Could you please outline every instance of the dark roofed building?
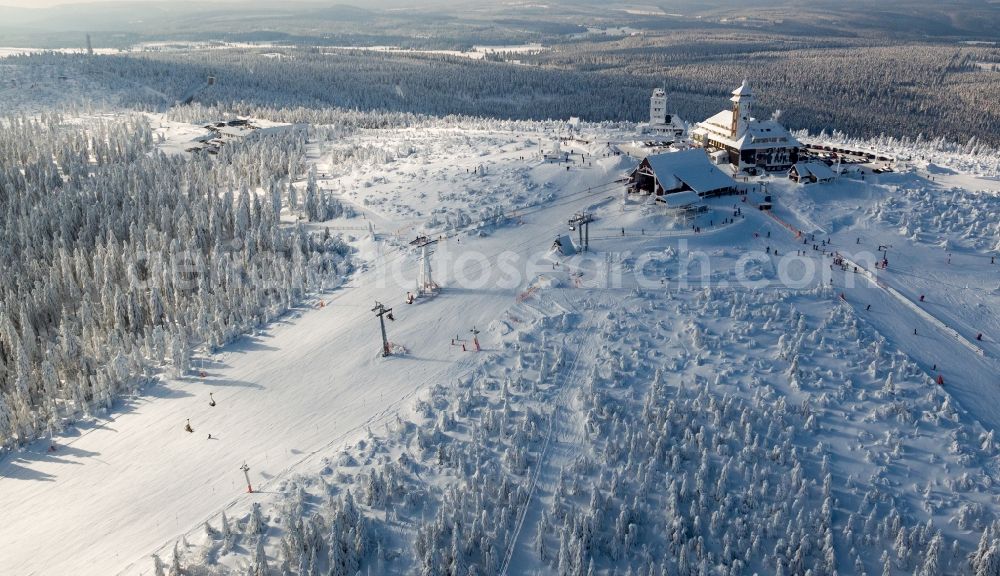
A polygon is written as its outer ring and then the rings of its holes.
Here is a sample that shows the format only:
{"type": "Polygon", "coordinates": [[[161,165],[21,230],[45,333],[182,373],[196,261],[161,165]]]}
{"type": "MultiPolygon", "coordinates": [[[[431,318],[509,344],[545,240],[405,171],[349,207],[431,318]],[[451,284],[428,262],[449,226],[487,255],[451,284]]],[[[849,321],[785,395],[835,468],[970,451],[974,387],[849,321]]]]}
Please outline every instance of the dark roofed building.
{"type": "Polygon", "coordinates": [[[701,197],[719,195],[732,191],[735,187],[735,180],[710,162],[704,151],[700,149],[690,149],[681,151],[665,153],[646,157],[632,173],[627,187],[630,193],[645,194],[653,194],[659,196],[688,191],[693,191],[701,197]]]}
{"type": "Polygon", "coordinates": [[[796,182],[805,183],[832,182],[836,176],[834,172],[825,164],[821,162],[798,162],[789,170],[789,178],[796,182]]]}

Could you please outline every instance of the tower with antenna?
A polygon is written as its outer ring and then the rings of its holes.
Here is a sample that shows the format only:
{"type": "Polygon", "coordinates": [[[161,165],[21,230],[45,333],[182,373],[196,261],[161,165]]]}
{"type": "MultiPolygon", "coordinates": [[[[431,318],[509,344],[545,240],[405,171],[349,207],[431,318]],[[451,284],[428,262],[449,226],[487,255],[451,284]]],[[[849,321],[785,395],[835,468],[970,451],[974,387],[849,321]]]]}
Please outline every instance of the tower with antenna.
{"type": "Polygon", "coordinates": [[[650,125],[663,125],[667,123],[667,113],[666,109],[667,101],[666,92],[664,88],[656,88],[653,93],[650,99],[650,117],[649,121],[650,125]]]}

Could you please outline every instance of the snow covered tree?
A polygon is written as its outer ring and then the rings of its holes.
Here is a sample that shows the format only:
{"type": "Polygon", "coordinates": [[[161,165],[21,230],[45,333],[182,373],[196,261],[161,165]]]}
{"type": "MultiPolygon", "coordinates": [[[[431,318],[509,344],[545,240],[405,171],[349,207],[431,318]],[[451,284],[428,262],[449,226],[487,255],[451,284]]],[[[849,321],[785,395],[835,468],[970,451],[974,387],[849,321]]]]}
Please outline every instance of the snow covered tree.
{"type": "Polygon", "coordinates": [[[166,576],[166,566],[159,557],[159,556],[153,553],[152,557],[154,564],[154,576],[166,576]]]}
{"type": "Polygon", "coordinates": [[[182,576],[183,574],[181,563],[179,547],[179,543],[175,542],[172,553],[171,564],[169,569],[168,576],[182,576]]]}
{"type": "Polygon", "coordinates": [[[251,572],[252,576],[270,576],[270,572],[268,567],[266,555],[264,548],[264,540],[263,536],[257,539],[253,560],[251,566],[251,572]]]}
{"type": "Polygon", "coordinates": [[[263,516],[259,502],[254,502],[252,506],[250,515],[247,526],[247,533],[250,534],[259,536],[265,534],[267,528],[267,524],[263,516]]]}

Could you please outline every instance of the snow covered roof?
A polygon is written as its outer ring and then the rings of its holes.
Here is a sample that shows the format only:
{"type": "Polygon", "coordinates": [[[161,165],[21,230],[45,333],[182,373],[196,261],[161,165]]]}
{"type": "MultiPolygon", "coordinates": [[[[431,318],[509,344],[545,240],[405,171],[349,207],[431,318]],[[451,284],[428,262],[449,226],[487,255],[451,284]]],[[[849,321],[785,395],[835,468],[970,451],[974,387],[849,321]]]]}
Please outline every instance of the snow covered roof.
{"type": "Polygon", "coordinates": [[[718,133],[728,135],[730,132],[733,119],[733,112],[730,110],[723,110],[698,125],[707,124],[718,129],[718,133]]]}
{"type": "Polygon", "coordinates": [[[744,79],[741,85],[731,93],[733,97],[752,96],[752,91],[749,86],[746,79],[744,79]]]}
{"type": "Polygon", "coordinates": [[[668,180],[671,176],[681,181],[698,194],[705,194],[724,189],[734,187],[735,181],[711,163],[703,149],[691,149],[674,152],[665,153],[647,157],[648,161],[658,180],[668,180]]]}
{"type": "Polygon", "coordinates": [[[677,209],[699,204],[701,202],[701,198],[696,191],[683,191],[674,193],[666,194],[660,199],[670,208],[677,209]]]}
{"type": "Polygon", "coordinates": [[[724,145],[740,150],[761,149],[784,147],[799,147],[800,143],[785,127],[773,120],[760,121],[752,118],[748,126],[746,133],[737,140],[731,138],[732,111],[724,110],[702,122],[698,123],[697,128],[691,132],[696,135],[707,135],[712,139],[724,145]]]}
{"type": "Polygon", "coordinates": [[[815,176],[817,180],[822,181],[831,180],[835,178],[835,174],[826,164],[819,162],[799,162],[795,164],[794,169],[800,178],[815,176]]]}
{"type": "Polygon", "coordinates": [[[785,127],[773,120],[760,121],[753,119],[748,126],[746,134],[737,141],[741,149],[772,148],[776,145],[799,147],[799,142],[788,131],[785,127]]]}
{"type": "Polygon", "coordinates": [[[675,115],[666,115],[667,123],[652,123],[647,125],[649,130],[656,132],[665,132],[682,133],[685,129],[684,121],[679,117],[675,115]]]}

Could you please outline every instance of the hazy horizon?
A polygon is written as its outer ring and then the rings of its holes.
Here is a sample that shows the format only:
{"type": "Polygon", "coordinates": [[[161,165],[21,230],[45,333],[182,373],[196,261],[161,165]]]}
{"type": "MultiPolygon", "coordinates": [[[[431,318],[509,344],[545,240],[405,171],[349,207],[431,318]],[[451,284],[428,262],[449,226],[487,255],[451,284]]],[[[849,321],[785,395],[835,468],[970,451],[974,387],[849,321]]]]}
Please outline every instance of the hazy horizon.
{"type": "MultiPolygon", "coordinates": [[[[442,4],[441,1],[412,2],[405,0],[367,0],[363,2],[351,0],[293,0],[287,3],[275,4],[254,0],[179,0],[175,1],[161,0],[0,0],[0,7],[7,7],[27,9],[44,9],[72,5],[84,5],[89,4],[97,6],[112,4],[156,4],[183,5],[196,5],[203,8],[206,4],[252,4],[256,5],[268,4],[276,8],[297,4],[311,4],[328,5],[343,4],[374,8],[395,7],[417,4],[442,4]]],[[[467,0],[461,3],[470,3],[467,0]]]]}

